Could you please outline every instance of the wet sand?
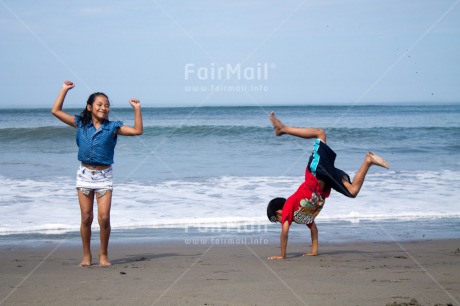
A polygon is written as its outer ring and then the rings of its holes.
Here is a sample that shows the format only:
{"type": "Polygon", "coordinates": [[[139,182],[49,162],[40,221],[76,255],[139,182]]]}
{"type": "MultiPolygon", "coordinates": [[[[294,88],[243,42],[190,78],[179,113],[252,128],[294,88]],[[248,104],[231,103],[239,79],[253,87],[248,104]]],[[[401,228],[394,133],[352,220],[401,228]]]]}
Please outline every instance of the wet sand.
{"type": "MultiPolygon", "coordinates": [[[[308,250],[307,246],[299,244],[290,244],[288,248],[288,259],[281,261],[269,261],[266,257],[279,254],[279,247],[275,245],[218,245],[214,244],[188,245],[184,243],[158,244],[151,242],[139,243],[111,243],[110,250],[111,267],[105,268],[97,266],[97,262],[91,267],[79,267],[81,249],[78,244],[62,242],[41,243],[33,246],[2,246],[0,252],[0,305],[7,305],[460,305],[460,239],[407,242],[375,242],[320,245],[320,257],[302,257],[303,253],[308,250]]],[[[97,255],[97,244],[92,255],[97,255]]]]}

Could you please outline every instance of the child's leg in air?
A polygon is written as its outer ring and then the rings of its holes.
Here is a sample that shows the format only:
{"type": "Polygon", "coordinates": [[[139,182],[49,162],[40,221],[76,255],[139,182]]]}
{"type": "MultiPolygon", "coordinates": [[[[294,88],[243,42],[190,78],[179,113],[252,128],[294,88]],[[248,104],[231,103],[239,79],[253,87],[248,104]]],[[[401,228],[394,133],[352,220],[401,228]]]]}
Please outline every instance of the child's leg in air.
{"type": "MultiPolygon", "coordinates": [[[[356,174],[351,184],[345,179],[342,180],[345,186],[354,198],[356,197],[360,190],[364,182],[365,177],[369,169],[373,165],[375,165],[389,169],[388,163],[382,158],[378,156],[373,153],[369,152],[366,156],[360,168],[356,174]]],[[[292,127],[285,125],[277,118],[273,112],[270,115],[270,119],[275,130],[276,136],[280,136],[284,134],[287,134],[307,139],[312,138],[316,138],[320,139],[326,143],[326,135],[324,130],[317,128],[300,128],[292,127]]],[[[324,184],[325,183],[319,180],[320,184],[324,184]]]]}
{"type": "Polygon", "coordinates": [[[319,128],[301,128],[293,127],[285,125],[277,118],[272,111],[269,116],[275,131],[276,136],[280,136],[284,134],[288,134],[294,136],[307,139],[313,138],[317,138],[322,140],[322,141],[326,142],[326,135],[325,131],[319,128]]]}
{"type": "Polygon", "coordinates": [[[389,169],[388,163],[382,158],[372,152],[368,152],[365,157],[363,163],[353,179],[352,184],[350,184],[347,180],[343,179],[342,181],[345,186],[354,198],[357,196],[364,182],[365,177],[369,169],[373,165],[375,165],[389,169]]]}

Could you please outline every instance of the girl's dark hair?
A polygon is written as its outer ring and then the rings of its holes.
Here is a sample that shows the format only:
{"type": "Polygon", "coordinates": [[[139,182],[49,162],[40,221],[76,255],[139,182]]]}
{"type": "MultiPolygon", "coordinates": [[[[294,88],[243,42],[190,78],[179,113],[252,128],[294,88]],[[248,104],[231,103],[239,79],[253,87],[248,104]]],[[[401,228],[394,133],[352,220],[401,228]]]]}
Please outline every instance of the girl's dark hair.
{"type": "MultiPolygon", "coordinates": [[[[91,121],[92,117],[91,113],[89,110],[88,112],[87,105],[84,110],[81,112],[80,116],[79,121],[84,127],[88,126],[91,121]]],[[[107,95],[101,92],[97,92],[92,94],[88,97],[87,104],[88,105],[92,105],[94,102],[97,96],[103,96],[108,100],[109,100],[107,95]]]]}

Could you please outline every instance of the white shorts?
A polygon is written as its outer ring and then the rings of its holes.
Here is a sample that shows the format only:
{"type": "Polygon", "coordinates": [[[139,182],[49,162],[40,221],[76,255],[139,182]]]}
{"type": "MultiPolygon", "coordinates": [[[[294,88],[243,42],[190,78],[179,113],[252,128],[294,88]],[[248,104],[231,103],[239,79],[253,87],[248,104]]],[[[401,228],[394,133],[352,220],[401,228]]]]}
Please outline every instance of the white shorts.
{"type": "Polygon", "coordinates": [[[91,191],[95,191],[99,197],[106,193],[109,190],[113,190],[113,182],[112,184],[113,176],[112,167],[102,170],[93,170],[80,165],[77,171],[76,188],[81,191],[87,196],[91,191]]]}

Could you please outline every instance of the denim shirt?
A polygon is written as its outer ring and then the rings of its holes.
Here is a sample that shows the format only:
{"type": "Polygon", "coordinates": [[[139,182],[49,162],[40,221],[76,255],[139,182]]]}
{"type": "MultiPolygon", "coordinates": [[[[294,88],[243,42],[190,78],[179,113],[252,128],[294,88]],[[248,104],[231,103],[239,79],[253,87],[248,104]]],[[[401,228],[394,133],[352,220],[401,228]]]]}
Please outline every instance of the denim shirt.
{"type": "Polygon", "coordinates": [[[76,141],[79,148],[78,153],[78,160],[88,165],[94,166],[105,165],[109,165],[113,164],[114,151],[117,141],[117,131],[124,123],[120,121],[113,121],[105,120],[97,131],[91,121],[88,126],[84,127],[80,121],[80,116],[76,115],[74,121],[77,126],[76,141]]]}

